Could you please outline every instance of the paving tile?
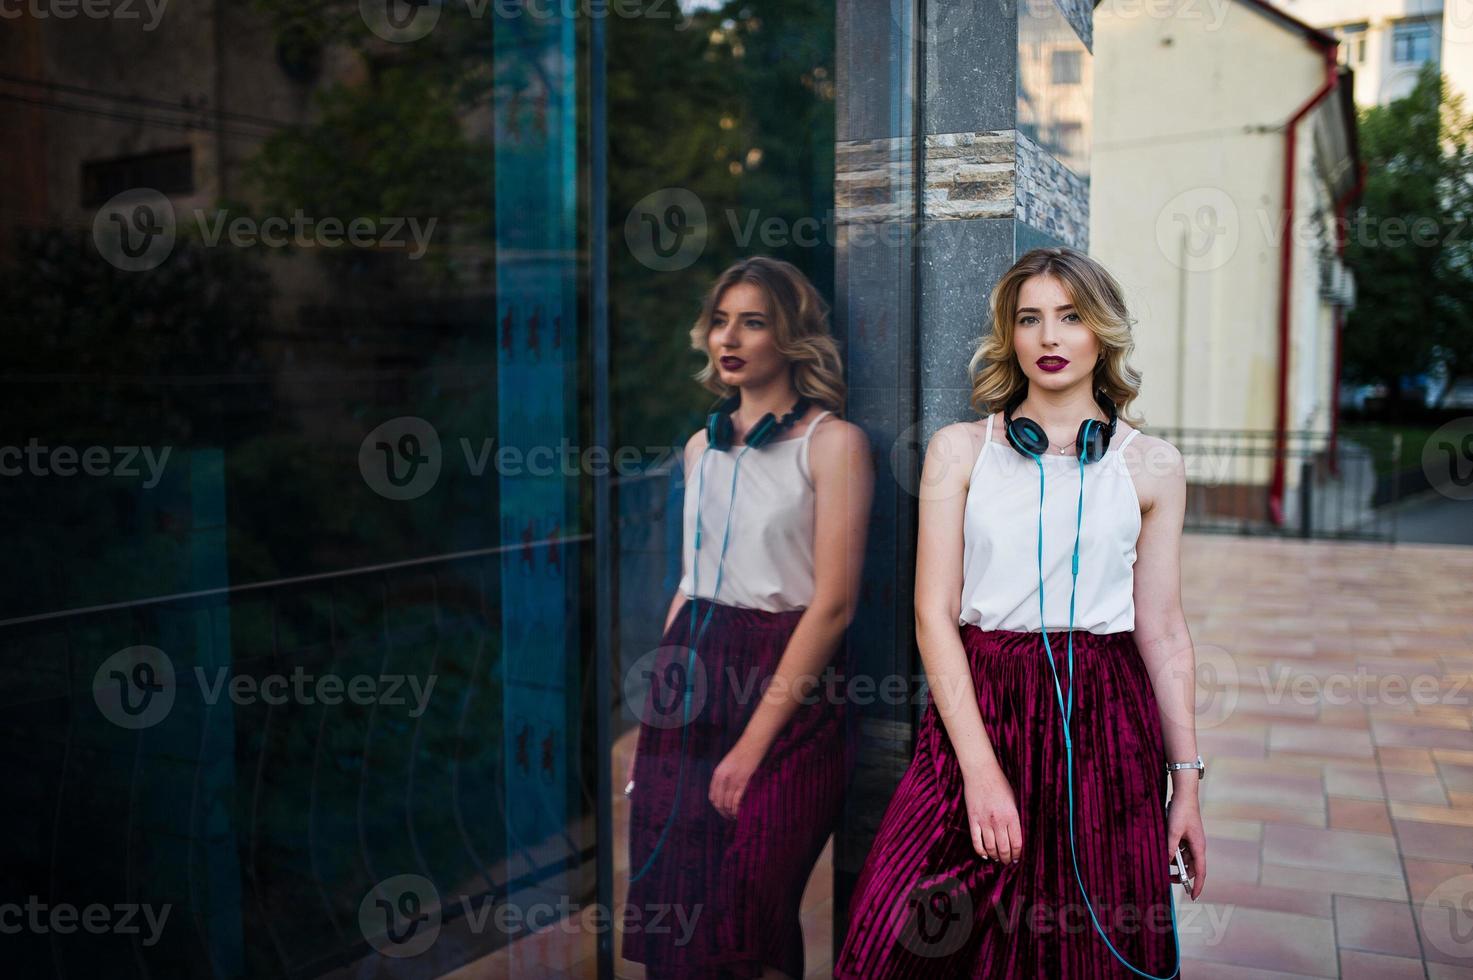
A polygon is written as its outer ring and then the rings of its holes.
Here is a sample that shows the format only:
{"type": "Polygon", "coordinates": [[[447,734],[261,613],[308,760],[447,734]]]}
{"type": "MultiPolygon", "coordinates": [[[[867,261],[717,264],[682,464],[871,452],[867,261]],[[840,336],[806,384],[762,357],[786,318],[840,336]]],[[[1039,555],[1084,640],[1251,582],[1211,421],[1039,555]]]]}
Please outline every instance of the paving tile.
{"type": "Polygon", "coordinates": [[[1260,869],[1260,881],[1266,885],[1304,890],[1319,890],[1323,892],[1393,900],[1398,899],[1405,900],[1408,893],[1406,883],[1402,876],[1370,875],[1273,863],[1264,860],[1260,869]]]}
{"type": "Polygon", "coordinates": [[[1333,921],[1322,918],[1239,906],[1221,906],[1200,902],[1202,928],[1182,931],[1183,955],[1218,963],[1308,976],[1333,977],[1338,973],[1333,921]]]}
{"type": "Polygon", "coordinates": [[[1270,753],[1285,752],[1306,753],[1318,756],[1374,758],[1374,754],[1369,732],[1346,728],[1337,728],[1321,724],[1305,724],[1275,723],[1270,728],[1268,746],[1270,753]]]}
{"type": "Polygon", "coordinates": [[[1419,952],[1416,958],[1411,958],[1341,949],[1340,954],[1340,980],[1422,980],[1426,976],[1419,952]]]}
{"type": "Polygon", "coordinates": [[[1436,769],[1431,749],[1389,746],[1380,746],[1376,753],[1382,771],[1394,771],[1428,773],[1435,773],[1436,769]]]}
{"type": "Polygon", "coordinates": [[[1371,899],[1337,894],[1334,898],[1334,911],[1337,944],[1342,948],[1420,958],[1421,950],[1409,903],[1371,899]]]}
{"type": "Polygon", "coordinates": [[[1388,834],[1393,832],[1386,804],[1380,801],[1356,799],[1332,796],[1328,798],[1329,814],[1329,825],[1331,829],[1347,830],[1388,834]]]}
{"type": "Polygon", "coordinates": [[[1473,827],[1473,810],[1408,803],[1392,802],[1390,806],[1393,819],[1419,820],[1429,822],[1450,824],[1468,827],[1473,827]]]}
{"type": "Polygon", "coordinates": [[[1465,792],[1473,792],[1473,765],[1462,765],[1454,763],[1439,763],[1436,768],[1446,789],[1450,791],[1465,792]]]}
{"type": "Polygon", "coordinates": [[[1213,862],[1215,856],[1209,848],[1208,882],[1200,900],[1222,905],[1241,905],[1265,910],[1287,912],[1324,918],[1333,917],[1332,895],[1322,890],[1310,890],[1254,884],[1254,883],[1220,879],[1217,874],[1217,867],[1213,862]]]}
{"type": "Polygon", "coordinates": [[[1208,874],[1212,880],[1255,883],[1259,880],[1260,843],[1256,840],[1217,839],[1209,836],[1207,846],[1208,874]]]}
{"type": "Polygon", "coordinates": [[[1435,774],[1414,773],[1390,771],[1382,774],[1388,800],[1395,801],[1439,805],[1447,805],[1448,801],[1441,779],[1435,774]]]}
{"type": "Polygon", "coordinates": [[[1277,824],[1265,825],[1262,852],[1264,862],[1361,874],[1395,876],[1402,874],[1395,839],[1388,835],[1277,824]]]}
{"type": "Polygon", "coordinates": [[[1183,957],[1181,976],[1190,980],[1302,980],[1306,975],[1269,970],[1264,970],[1223,963],[1216,963],[1193,958],[1183,957]]]}
{"type": "Polygon", "coordinates": [[[1395,746],[1457,749],[1464,750],[1473,749],[1473,731],[1442,728],[1419,724],[1381,720],[1372,720],[1372,733],[1375,744],[1395,746]]]}
{"type": "Polygon", "coordinates": [[[1385,792],[1381,780],[1381,774],[1374,769],[1366,769],[1340,765],[1326,764],[1324,772],[1325,791],[1330,795],[1374,800],[1381,800],[1385,798],[1385,792]]]}
{"type": "Polygon", "coordinates": [[[1404,819],[1394,819],[1393,824],[1401,852],[1404,857],[1453,863],[1473,862],[1473,827],[1453,824],[1435,823],[1404,819]]]}
{"type": "Polygon", "coordinates": [[[1201,809],[1205,822],[1219,818],[1278,822],[1320,827],[1326,827],[1326,812],[1323,799],[1316,808],[1310,809],[1266,805],[1249,802],[1237,803],[1203,802],[1201,809]]]}
{"type": "Polygon", "coordinates": [[[1204,827],[1209,837],[1243,841],[1261,841],[1263,823],[1257,820],[1239,819],[1227,817],[1213,817],[1210,822],[1204,818],[1204,827]]]}

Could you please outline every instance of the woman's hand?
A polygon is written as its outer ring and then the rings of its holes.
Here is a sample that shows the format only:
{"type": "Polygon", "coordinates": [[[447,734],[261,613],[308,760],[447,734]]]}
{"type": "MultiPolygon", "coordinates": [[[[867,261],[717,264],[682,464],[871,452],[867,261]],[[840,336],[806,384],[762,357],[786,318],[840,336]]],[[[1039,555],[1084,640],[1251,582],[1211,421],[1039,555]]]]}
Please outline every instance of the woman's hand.
{"type": "Polygon", "coordinates": [[[999,767],[994,766],[979,775],[964,779],[964,794],[973,847],[980,856],[1006,863],[1015,863],[1020,857],[1022,841],[1020,820],[1012,787],[999,767]]]}
{"type": "Polygon", "coordinates": [[[1198,801],[1194,793],[1173,793],[1168,810],[1167,829],[1169,861],[1179,845],[1183,848],[1188,872],[1194,882],[1189,896],[1195,901],[1204,890],[1206,871],[1206,839],[1198,801]]]}
{"type": "Polygon", "coordinates": [[[739,740],[714,770],[708,797],[713,806],[727,819],[736,819],[741,801],[750,780],[762,760],[762,755],[753,751],[739,740]]]}

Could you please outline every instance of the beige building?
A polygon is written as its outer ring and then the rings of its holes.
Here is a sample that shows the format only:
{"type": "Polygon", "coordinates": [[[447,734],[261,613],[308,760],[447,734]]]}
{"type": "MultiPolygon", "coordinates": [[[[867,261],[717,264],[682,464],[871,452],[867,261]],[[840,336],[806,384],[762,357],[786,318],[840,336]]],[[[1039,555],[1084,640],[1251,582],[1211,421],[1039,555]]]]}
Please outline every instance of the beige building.
{"type": "Polygon", "coordinates": [[[1342,40],[1340,60],[1356,72],[1355,99],[1359,106],[1385,104],[1409,93],[1423,62],[1437,63],[1452,89],[1467,98],[1473,91],[1473,4],[1461,0],[1276,0],[1276,5],[1285,12],[1342,40]]]}
{"type": "Polygon", "coordinates": [[[1090,217],[1090,251],[1118,276],[1138,325],[1135,361],[1145,378],[1139,406],[1148,427],[1167,435],[1182,428],[1259,433],[1239,438],[1246,450],[1220,462],[1215,472],[1188,473],[1191,481],[1246,517],[1280,521],[1298,476],[1282,445],[1327,445],[1335,416],[1338,326],[1355,290],[1336,250],[1335,219],[1359,185],[1352,72],[1337,62],[1335,39],[1257,0],[1229,0],[1208,6],[1184,1],[1165,5],[1105,3],[1096,9],[1094,135],[1090,217]]]}

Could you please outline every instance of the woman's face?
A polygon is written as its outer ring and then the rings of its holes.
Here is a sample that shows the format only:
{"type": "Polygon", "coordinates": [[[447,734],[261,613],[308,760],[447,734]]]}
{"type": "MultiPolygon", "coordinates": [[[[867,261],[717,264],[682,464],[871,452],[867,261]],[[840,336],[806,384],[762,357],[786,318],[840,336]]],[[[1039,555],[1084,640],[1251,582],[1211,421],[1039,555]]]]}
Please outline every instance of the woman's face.
{"type": "Polygon", "coordinates": [[[718,301],[708,335],[708,348],[720,381],[731,386],[761,386],[788,368],[787,359],[778,351],[765,291],[753,283],[739,282],[727,288],[718,301]]]}
{"type": "Polygon", "coordinates": [[[1071,298],[1060,281],[1053,276],[1037,275],[1025,281],[1020,290],[1017,316],[1014,325],[1014,344],[1019,362],[1031,386],[1060,391],[1082,382],[1090,383],[1101,349],[1098,339],[1074,309],[1071,298]]]}

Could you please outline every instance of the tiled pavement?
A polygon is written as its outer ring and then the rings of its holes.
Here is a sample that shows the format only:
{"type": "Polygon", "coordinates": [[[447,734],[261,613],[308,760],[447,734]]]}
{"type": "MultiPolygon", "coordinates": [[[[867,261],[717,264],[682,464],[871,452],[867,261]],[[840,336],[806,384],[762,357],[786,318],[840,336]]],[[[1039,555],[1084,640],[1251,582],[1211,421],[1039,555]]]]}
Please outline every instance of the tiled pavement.
{"type": "MultiPolygon", "coordinates": [[[[1200,903],[1177,901],[1186,979],[1315,977],[1378,978],[1473,978],[1473,591],[1473,549],[1299,541],[1188,535],[1183,546],[1183,596],[1199,664],[1199,743],[1210,770],[1200,795],[1209,839],[1209,882],[1200,903]]],[[[550,932],[520,941],[516,976],[593,976],[593,932],[550,932]]],[[[829,975],[831,930],[830,852],[825,850],[805,896],[802,908],[810,978],[829,975]]],[[[625,800],[615,794],[616,897],[625,890],[625,800]]],[[[508,976],[505,955],[478,962],[456,976],[508,976]]],[[[631,742],[626,738],[615,747],[615,772],[621,774],[631,742]]],[[[642,967],[617,959],[619,977],[641,977],[642,967]]]]}

